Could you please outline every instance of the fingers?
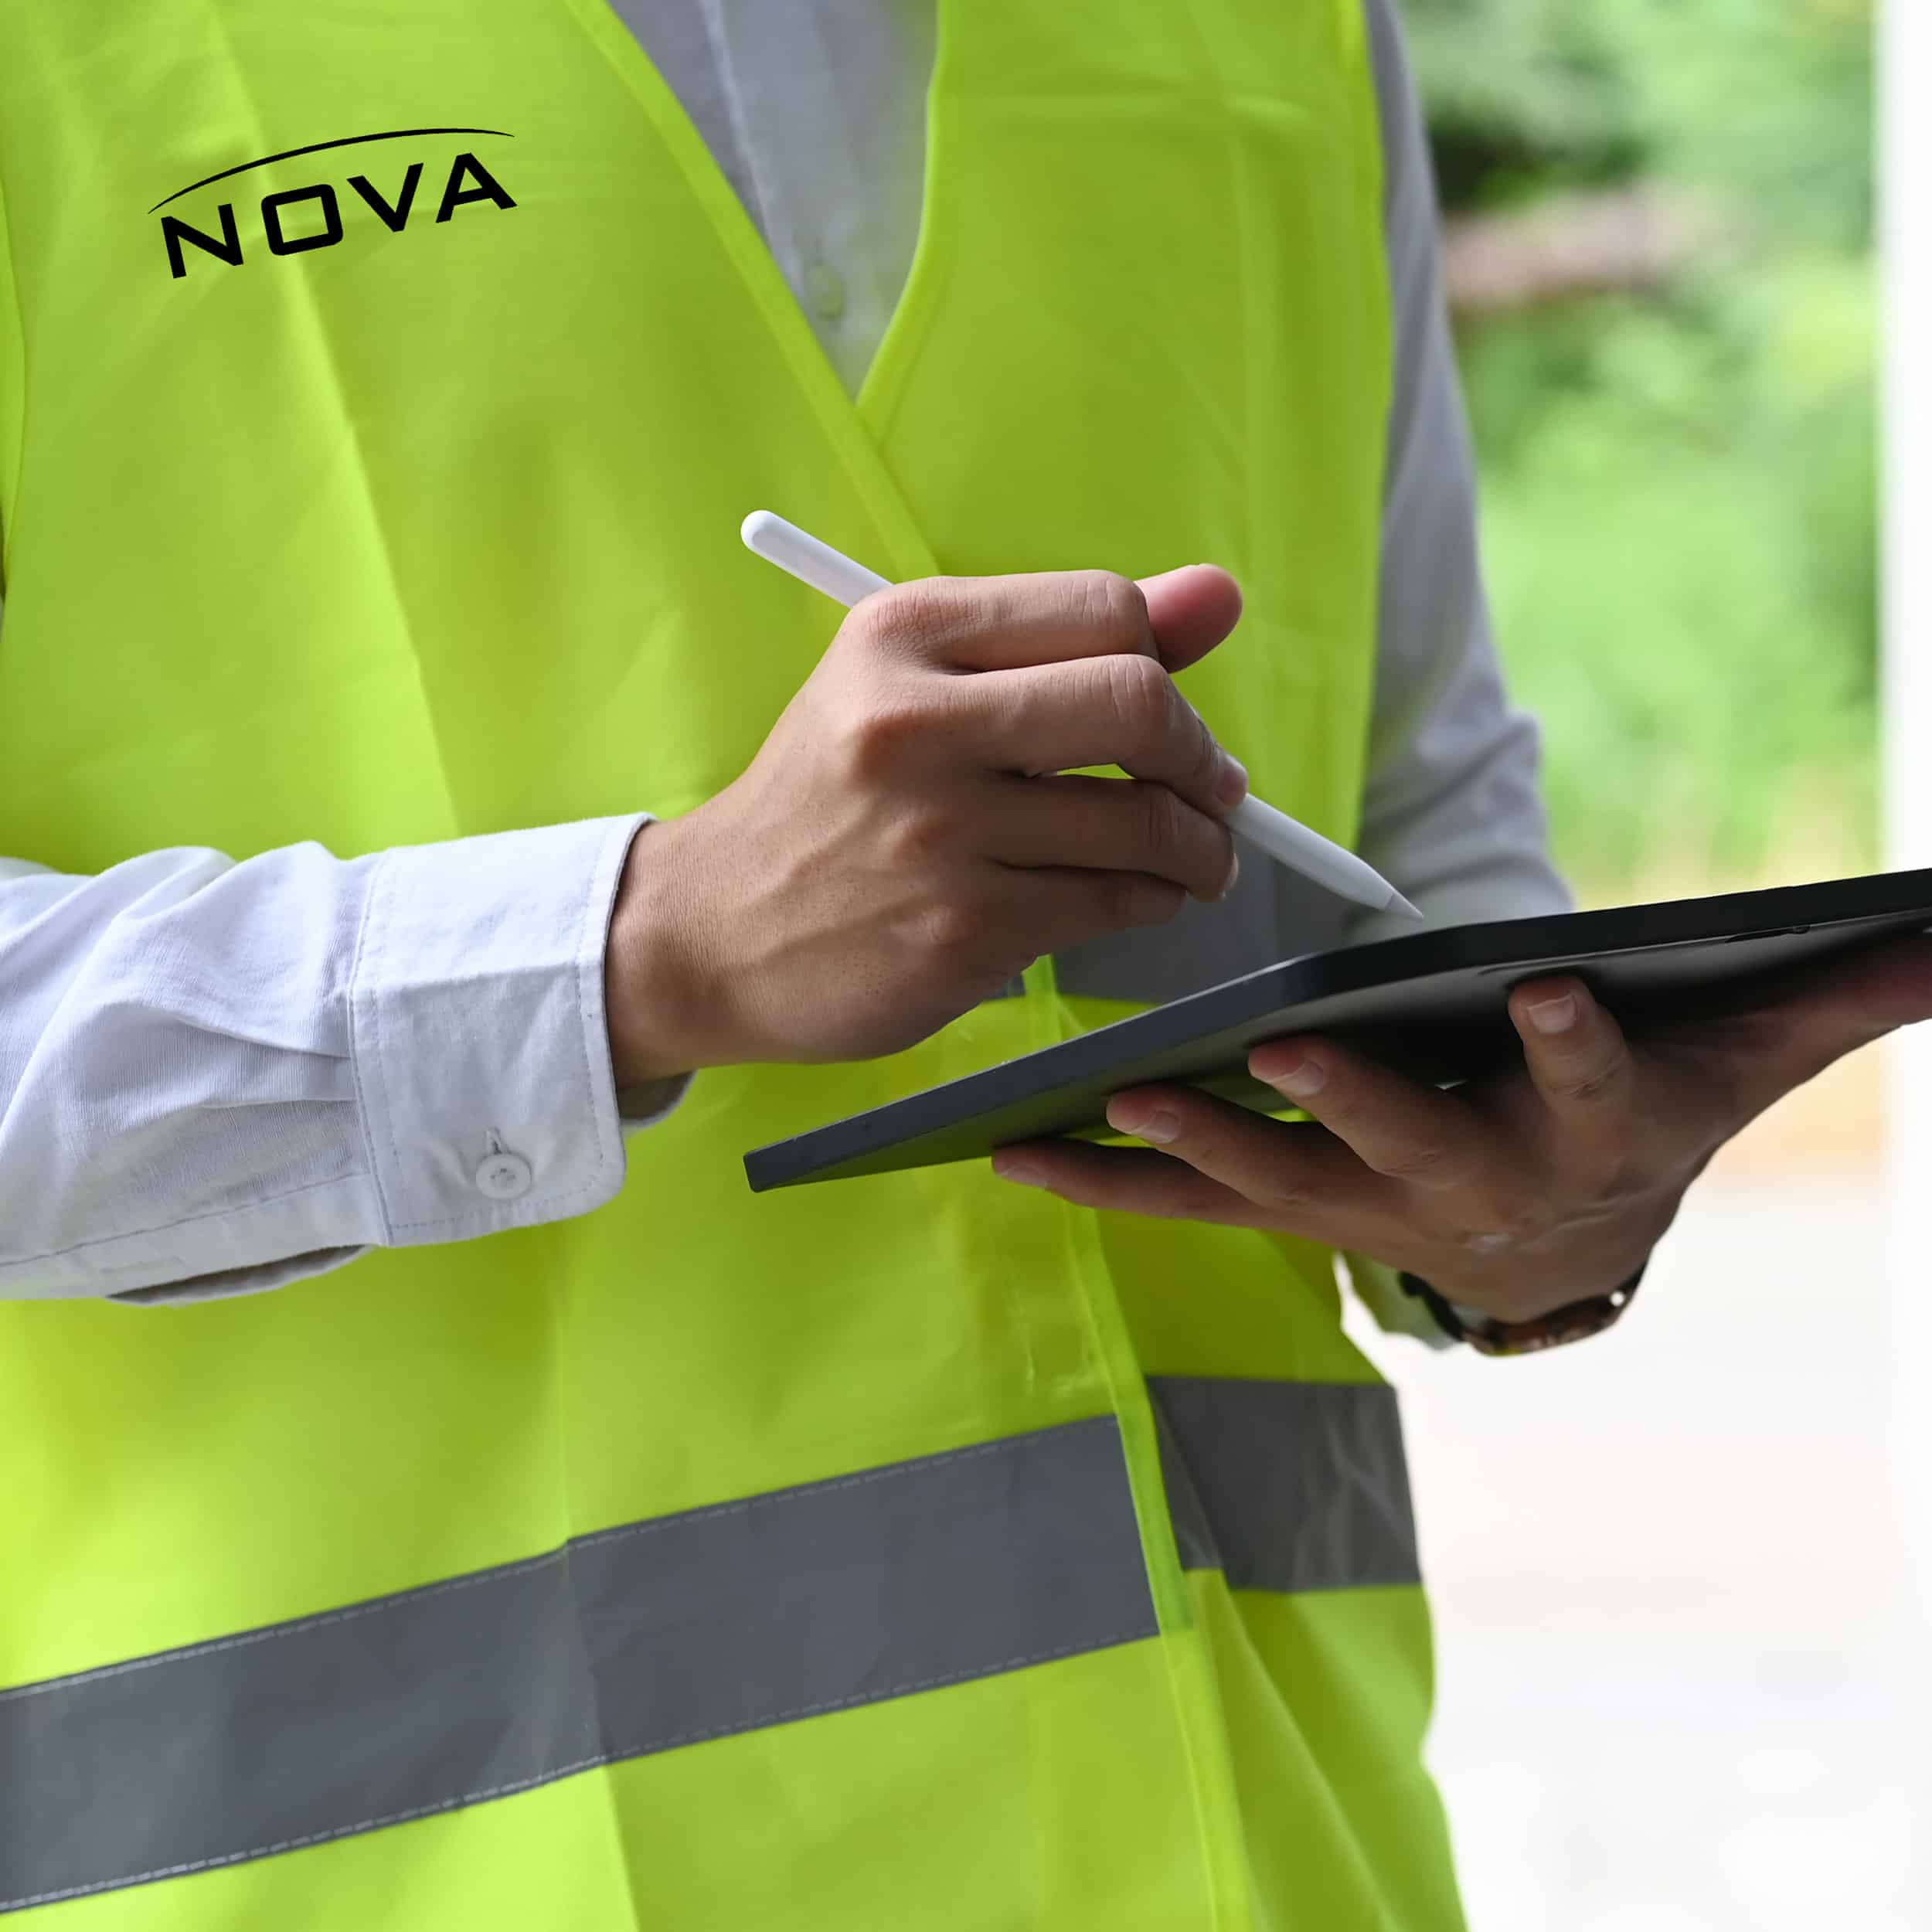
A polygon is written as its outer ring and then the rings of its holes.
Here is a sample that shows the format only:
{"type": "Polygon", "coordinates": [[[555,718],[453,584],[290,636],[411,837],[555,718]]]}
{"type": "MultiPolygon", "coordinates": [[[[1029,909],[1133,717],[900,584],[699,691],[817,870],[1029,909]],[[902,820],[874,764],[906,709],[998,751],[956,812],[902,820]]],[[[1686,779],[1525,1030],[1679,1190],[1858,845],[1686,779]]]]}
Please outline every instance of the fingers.
{"type": "Polygon", "coordinates": [[[994,1153],[993,1170],[1002,1178],[1023,1185],[1043,1187],[1077,1205],[1107,1210],[1236,1226],[1276,1228],[1281,1225],[1279,1213],[1264,1208],[1232,1188],[1165,1154],[1145,1149],[1098,1147],[1072,1140],[1024,1143],[994,1153]]]}
{"type": "Polygon", "coordinates": [[[1509,1001],[1509,1015],[1522,1040],[1529,1077],[1550,1112],[1567,1132],[1597,1141],[1621,1136],[1634,1111],[1636,1067],[1621,1028],[1579,979],[1564,978],[1526,982],[1513,988],[1509,1001]]]}
{"type": "MultiPolygon", "coordinates": [[[[978,577],[933,577],[896,586],[866,600],[863,621],[872,634],[937,668],[963,672],[1010,669],[1111,655],[1138,655],[1158,664],[1159,655],[1145,594],[1132,580],[1111,572],[1091,570],[978,577]]],[[[1162,590],[1163,604],[1198,603],[1186,591],[1162,590]]]]}
{"type": "Polygon", "coordinates": [[[986,762],[1029,775],[1066,771],[1082,767],[1115,764],[1134,777],[1165,784],[1201,811],[1221,817],[1245,795],[1247,776],[1238,761],[1226,753],[1160,665],[1151,658],[1114,655],[997,672],[959,682],[954,701],[968,709],[976,721],[986,762]]]}
{"type": "Polygon", "coordinates": [[[1150,624],[1165,667],[1176,673],[1206,655],[1230,634],[1242,613],[1242,595],[1237,582],[1228,572],[1211,565],[1191,565],[1140,580],[1150,624]]]}
{"type": "Polygon", "coordinates": [[[1004,869],[998,900],[1001,928],[1023,937],[1019,948],[1029,960],[1125,927],[1161,924],[1172,918],[1188,900],[1185,889],[1170,880],[1131,871],[1043,866],[1004,869]]]}
{"type": "Polygon", "coordinates": [[[1189,804],[1164,784],[1080,776],[1021,778],[999,774],[986,815],[987,849],[1003,863],[1022,867],[1049,866],[1135,872],[1172,881],[1204,902],[1219,899],[1233,883],[1235,862],[1232,839],[1223,824],[1189,804]]]}
{"type": "Polygon", "coordinates": [[[896,740],[901,725],[921,725],[936,743],[981,766],[1034,775],[1109,764],[1172,787],[1201,811],[1219,816],[1245,795],[1247,776],[1179,693],[1162,662],[1154,617],[1177,665],[1196,659],[1226,634],[1240,610],[1240,593],[1231,577],[1211,566],[1191,566],[1149,580],[1154,601],[1131,580],[1101,570],[1021,577],[927,579],[876,592],[855,611],[852,639],[949,675],[906,682],[885,717],[886,736],[896,740]]]}
{"type": "Polygon", "coordinates": [[[1133,1089],[1114,1097],[1107,1107],[1107,1121],[1118,1131],[1134,1134],[1210,1180],[1234,1191],[1264,1213],[1267,1223],[1345,1247],[1362,1228],[1400,1206],[1397,1185],[1366,1167],[1347,1146],[1319,1126],[1287,1124],[1189,1087],[1133,1089]]]}
{"type": "Polygon", "coordinates": [[[1289,1040],[1269,1043],[1249,1054],[1249,1071],[1315,1117],[1375,1172],[1430,1192],[1444,1192],[1468,1184],[1495,1156],[1492,1134],[1464,1101],[1433,1087],[1408,1079],[1325,1041],[1289,1040]]]}
{"type": "Polygon", "coordinates": [[[866,599],[862,622],[869,632],[942,668],[965,672],[1021,668],[1079,658],[1117,654],[1147,655],[1177,671],[1198,660],[1230,633],[1241,612],[1241,594],[1232,576],[1216,566],[1191,564],[1139,582],[1104,570],[978,577],[934,577],[894,587],[866,599]]]}

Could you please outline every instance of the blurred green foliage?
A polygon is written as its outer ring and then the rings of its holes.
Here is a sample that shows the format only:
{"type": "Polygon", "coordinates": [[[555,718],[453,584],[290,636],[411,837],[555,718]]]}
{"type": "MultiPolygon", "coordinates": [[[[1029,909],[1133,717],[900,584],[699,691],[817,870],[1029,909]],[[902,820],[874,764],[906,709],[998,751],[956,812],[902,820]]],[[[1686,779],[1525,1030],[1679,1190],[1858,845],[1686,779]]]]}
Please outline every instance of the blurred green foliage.
{"type": "Polygon", "coordinates": [[[1875,278],[1870,256],[1872,22],[1870,0],[1405,0],[1447,212],[1504,215],[1558,196],[1638,185],[1696,208],[1705,240],[1662,288],[1570,300],[1463,324],[1459,343],[1483,473],[1485,552],[1502,643],[1516,696],[1544,717],[1546,776],[1558,856],[1592,897],[1612,896],[1648,876],[1726,880],[1803,876],[1808,862],[1870,863],[1875,835],[1875,278]]]}

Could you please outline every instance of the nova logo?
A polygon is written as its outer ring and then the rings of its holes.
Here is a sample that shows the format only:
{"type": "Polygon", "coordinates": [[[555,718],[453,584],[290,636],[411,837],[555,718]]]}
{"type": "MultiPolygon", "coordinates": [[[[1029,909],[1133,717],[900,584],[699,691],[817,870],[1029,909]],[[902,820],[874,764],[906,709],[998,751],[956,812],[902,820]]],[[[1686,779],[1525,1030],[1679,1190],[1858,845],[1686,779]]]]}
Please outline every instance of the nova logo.
{"type": "MultiPolygon", "coordinates": [[[[345,238],[343,198],[332,182],[321,182],[260,198],[260,223],[269,253],[281,257],[334,246],[345,238]]],[[[162,233],[173,277],[182,278],[188,273],[186,250],[190,249],[233,267],[243,264],[243,244],[233,202],[223,201],[214,212],[220,233],[213,234],[174,215],[161,215],[162,233]]],[[[416,159],[380,187],[365,173],[349,175],[345,187],[390,233],[403,233],[416,206],[425,163],[416,159]]],[[[454,157],[441,186],[434,222],[447,223],[460,207],[486,201],[504,210],[517,204],[474,153],[464,151],[454,157]]],[[[299,156],[366,143],[451,135],[482,135],[511,139],[502,131],[477,128],[423,128],[382,132],[321,142],[258,158],[204,178],[162,200],[151,213],[213,183],[299,156]]]]}

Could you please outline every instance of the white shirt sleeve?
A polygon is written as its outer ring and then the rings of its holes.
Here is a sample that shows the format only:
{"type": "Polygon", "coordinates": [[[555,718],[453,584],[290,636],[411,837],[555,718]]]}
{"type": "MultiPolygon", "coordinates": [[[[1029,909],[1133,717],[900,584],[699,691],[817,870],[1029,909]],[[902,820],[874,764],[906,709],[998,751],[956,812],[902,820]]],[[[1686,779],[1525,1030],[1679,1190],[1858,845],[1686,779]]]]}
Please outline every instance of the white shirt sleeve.
{"type": "MultiPolygon", "coordinates": [[[[1385,221],[1396,347],[1386,476],[1376,680],[1360,843],[1362,854],[1438,924],[1529,916],[1569,910],[1570,896],[1550,861],[1539,782],[1539,739],[1535,719],[1507,702],[1478,563],[1475,467],[1442,293],[1437,199],[1424,124],[1391,0],[1368,0],[1385,154],[1385,221]]],[[[1380,916],[1350,932],[1352,938],[1379,938],[1409,928],[1401,918],[1380,916]]]]}
{"type": "MultiPolygon", "coordinates": [[[[1571,896],[1550,860],[1539,781],[1539,737],[1535,719],[1507,702],[1479,566],[1474,460],[1442,293],[1437,206],[1426,129],[1392,0],[1367,0],[1383,134],[1386,230],[1396,343],[1385,490],[1376,682],[1360,842],[1362,854],[1438,924],[1524,917],[1569,910],[1571,896]]],[[[1352,1286],[1379,1327],[1443,1348],[1451,1345],[1422,1302],[1403,1291],[1396,1271],[1364,1256],[1342,1257],[1352,1286]]],[[[1384,913],[1352,924],[1350,938],[1367,940],[1413,930],[1406,919],[1384,913]]]]}
{"type": "Polygon", "coordinates": [[[407,848],[344,861],[309,843],[236,862],[194,848],[147,852],[94,876],[64,876],[20,861],[0,861],[0,1297],[187,1300],[264,1288],[342,1264],[371,1247],[460,1240],[585,1212],[615,1193],[624,1174],[623,1128],[662,1117],[683,1093],[678,1080],[628,1095],[621,1118],[608,1049],[602,977],[609,910],[639,815],[407,848]]]}

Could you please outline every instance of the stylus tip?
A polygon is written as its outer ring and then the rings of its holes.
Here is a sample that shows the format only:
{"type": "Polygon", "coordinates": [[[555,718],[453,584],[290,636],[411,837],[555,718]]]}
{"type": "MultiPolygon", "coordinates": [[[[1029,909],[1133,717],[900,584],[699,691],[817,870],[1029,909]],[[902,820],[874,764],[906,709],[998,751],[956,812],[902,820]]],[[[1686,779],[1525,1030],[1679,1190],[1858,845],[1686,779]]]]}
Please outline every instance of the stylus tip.
{"type": "Polygon", "coordinates": [[[1393,893],[1385,910],[1400,913],[1420,921],[1426,917],[1420,910],[1399,893],[1393,893]]]}

